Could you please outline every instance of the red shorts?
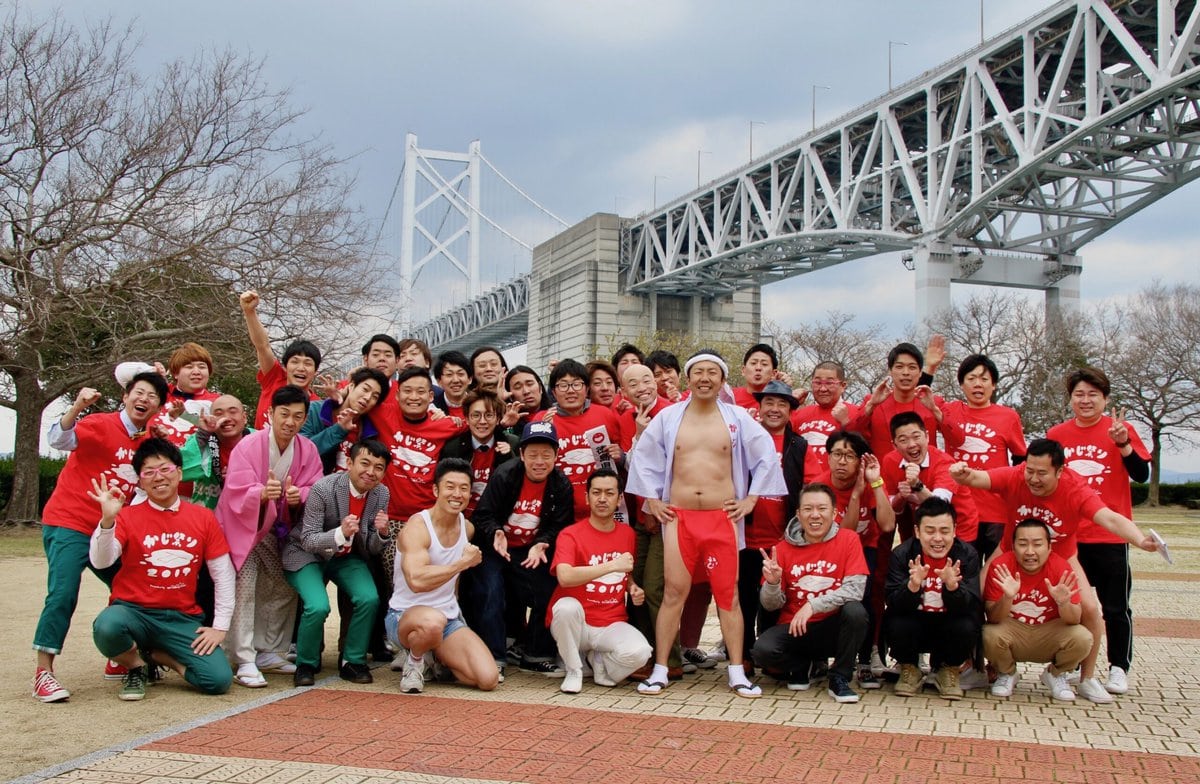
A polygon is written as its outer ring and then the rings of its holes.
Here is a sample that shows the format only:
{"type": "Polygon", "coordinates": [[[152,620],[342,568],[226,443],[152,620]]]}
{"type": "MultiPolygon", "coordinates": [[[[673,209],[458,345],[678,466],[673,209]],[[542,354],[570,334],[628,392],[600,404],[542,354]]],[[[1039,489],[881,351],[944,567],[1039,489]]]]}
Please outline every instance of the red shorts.
{"type": "Polygon", "coordinates": [[[704,574],[711,587],[713,596],[718,607],[723,610],[731,610],[736,593],[738,566],[737,533],[725,510],[690,510],[671,507],[677,517],[677,540],[683,564],[695,582],[705,582],[704,574]]]}

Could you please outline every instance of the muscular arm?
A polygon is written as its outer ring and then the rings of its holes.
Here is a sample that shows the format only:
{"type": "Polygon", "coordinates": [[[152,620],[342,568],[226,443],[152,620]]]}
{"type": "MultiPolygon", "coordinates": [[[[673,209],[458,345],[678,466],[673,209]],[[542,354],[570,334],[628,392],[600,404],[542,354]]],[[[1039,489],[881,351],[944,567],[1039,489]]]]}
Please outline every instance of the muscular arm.
{"type": "Polygon", "coordinates": [[[404,578],[410,589],[417,593],[433,591],[453,579],[469,567],[464,557],[451,564],[442,566],[431,564],[429,556],[430,538],[422,517],[418,514],[411,517],[401,532],[397,547],[401,555],[401,568],[404,578]]]}

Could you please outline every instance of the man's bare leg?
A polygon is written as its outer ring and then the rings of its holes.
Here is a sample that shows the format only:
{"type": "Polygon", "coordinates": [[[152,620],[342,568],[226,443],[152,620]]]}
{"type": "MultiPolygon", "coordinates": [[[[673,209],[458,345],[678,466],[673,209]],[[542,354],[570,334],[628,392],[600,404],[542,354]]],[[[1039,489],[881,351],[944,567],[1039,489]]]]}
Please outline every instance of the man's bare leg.
{"type": "Polygon", "coordinates": [[[743,649],[744,622],[737,596],[735,593],[731,609],[723,610],[718,606],[718,618],[721,631],[726,643],[728,661],[730,665],[743,665],[744,650],[743,649]]]}
{"type": "Polygon", "coordinates": [[[639,686],[640,693],[657,694],[668,681],[668,669],[667,664],[673,644],[678,636],[680,621],[686,599],[691,589],[692,577],[684,566],[678,545],[678,521],[674,520],[662,525],[662,533],[664,553],[664,592],[655,627],[655,665],[645,684],[657,684],[653,687],[639,686]]]}

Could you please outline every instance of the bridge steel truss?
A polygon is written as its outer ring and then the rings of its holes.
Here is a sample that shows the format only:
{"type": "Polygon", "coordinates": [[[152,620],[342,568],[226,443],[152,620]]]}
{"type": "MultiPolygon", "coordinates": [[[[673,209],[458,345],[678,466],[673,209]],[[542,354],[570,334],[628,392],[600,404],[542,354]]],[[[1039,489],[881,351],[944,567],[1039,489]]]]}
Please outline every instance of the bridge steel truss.
{"type": "MultiPolygon", "coordinates": [[[[1200,175],[1200,70],[1197,43],[1200,9],[1194,0],[1067,0],[827,125],[678,200],[631,220],[621,275],[629,291],[721,296],[741,287],[767,283],[877,253],[916,248],[917,267],[931,260],[949,262],[943,304],[949,304],[949,280],[1047,289],[1078,269],[1074,255],[1089,240],[1200,175]]],[[[918,279],[918,317],[922,309],[918,279]]]]}
{"type": "Polygon", "coordinates": [[[479,345],[491,345],[502,350],[526,342],[528,326],[530,275],[526,274],[492,289],[416,328],[412,335],[439,351],[460,350],[468,354],[479,345]]]}

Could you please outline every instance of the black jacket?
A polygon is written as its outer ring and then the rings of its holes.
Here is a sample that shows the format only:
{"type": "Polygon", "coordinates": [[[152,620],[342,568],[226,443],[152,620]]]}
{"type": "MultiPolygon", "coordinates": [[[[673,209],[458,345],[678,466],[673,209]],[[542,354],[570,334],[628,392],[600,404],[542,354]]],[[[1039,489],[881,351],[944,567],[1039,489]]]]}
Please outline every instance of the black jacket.
{"type": "MultiPolygon", "coordinates": [[[[481,548],[490,548],[496,531],[501,530],[511,514],[519,498],[525,475],[525,467],[520,458],[508,461],[494,469],[477,505],[472,521],[475,527],[474,543],[481,548]]],[[[574,504],[572,486],[564,473],[556,466],[546,480],[538,529],[533,543],[547,543],[551,551],[560,530],[573,523],[573,510],[574,504]]]]}
{"type": "MultiPolygon", "coordinates": [[[[798,506],[798,499],[799,491],[804,483],[804,469],[806,453],[808,448],[807,441],[795,433],[789,423],[785,428],[783,439],[783,450],[781,454],[781,462],[783,474],[788,491],[785,501],[785,521],[791,520],[795,516],[798,506]]],[[[753,526],[753,514],[746,517],[746,527],[753,526]]]]}
{"type": "MultiPolygon", "coordinates": [[[[979,583],[980,561],[976,551],[970,546],[956,539],[952,545],[947,560],[960,562],[961,579],[958,588],[953,591],[943,590],[942,597],[946,611],[981,616],[982,608],[979,583]]],[[[921,595],[908,589],[909,574],[908,563],[922,553],[919,540],[914,537],[903,543],[892,552],[885,585],[885,590],[888,612],[910,613],[919,611],[921,595]]]]}
{"type": "MultiPolygon", "coordinates": [[[[439,455],[439,460],[450,458],[459,458],[471,462],[474,451],[474,447],[471,434],[469,430],[448,440],[444,445],[439,455]]],[[[497,452],[493,465],[493,470],[512,459],[518,459],[518,439],[497,428],[496,433],[496,442],[505,441],[510,445],[511,451],[506,454],[497,452]]]]}

